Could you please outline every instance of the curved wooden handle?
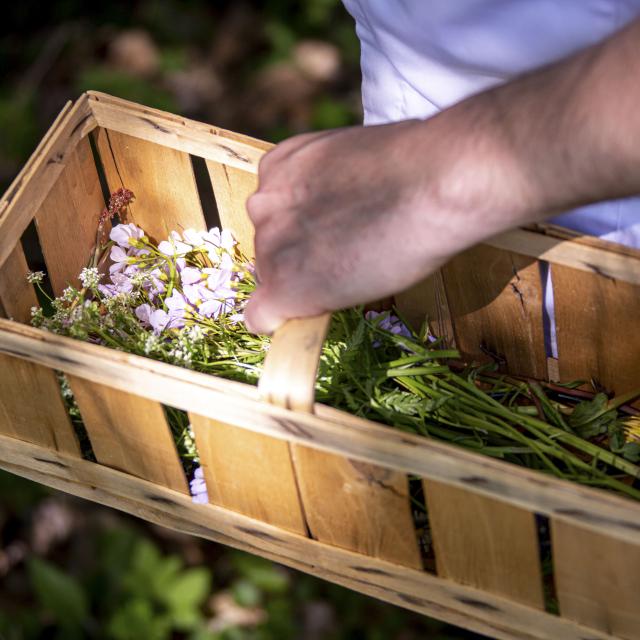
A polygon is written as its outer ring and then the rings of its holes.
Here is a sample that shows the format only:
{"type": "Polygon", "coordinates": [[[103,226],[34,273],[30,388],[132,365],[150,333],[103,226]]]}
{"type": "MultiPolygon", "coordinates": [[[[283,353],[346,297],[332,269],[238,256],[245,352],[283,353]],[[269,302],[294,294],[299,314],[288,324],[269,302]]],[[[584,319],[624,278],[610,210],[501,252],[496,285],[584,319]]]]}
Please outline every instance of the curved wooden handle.
{"type": "Polygon", "coordinates": [[[261,397],[270,403],[282,407],[307,413],[313,413],[315,384],[321,350],[328,330],[331,314],[325,314],[315,317],[289,320],[274,333],[269,351],[266,358],[262,375],[258,387],[261,397]]]}

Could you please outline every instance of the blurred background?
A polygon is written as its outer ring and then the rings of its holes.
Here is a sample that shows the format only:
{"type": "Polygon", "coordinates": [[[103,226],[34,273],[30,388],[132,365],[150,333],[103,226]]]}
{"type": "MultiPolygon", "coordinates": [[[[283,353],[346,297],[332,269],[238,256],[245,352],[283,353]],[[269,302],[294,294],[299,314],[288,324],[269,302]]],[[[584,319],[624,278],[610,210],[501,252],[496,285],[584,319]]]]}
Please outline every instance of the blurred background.
{"type": "MultiPolygon", "coordinates": [[[[161,0],[84,2],[80,0],[20,0],[4,7],[0,32],[0,192],[8,186],[66,101],[91,88],[275,142],[299,132],[356,124],[361,121],[359,49],[353,22],[338,0],[209,0],[161,0]]],[[[480,637],[356,594],[249,555],[161,528],[0,472],[0,640],[45,639],[186,640],[410,640],[420,638],[437,640],[480,637]]]]}

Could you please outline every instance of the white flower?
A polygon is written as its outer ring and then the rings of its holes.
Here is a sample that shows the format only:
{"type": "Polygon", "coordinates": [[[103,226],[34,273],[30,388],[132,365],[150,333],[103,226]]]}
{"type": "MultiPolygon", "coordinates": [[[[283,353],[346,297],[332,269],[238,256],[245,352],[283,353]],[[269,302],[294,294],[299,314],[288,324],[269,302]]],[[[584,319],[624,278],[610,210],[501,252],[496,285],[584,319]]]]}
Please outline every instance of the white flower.
{"type": "Polygon", "coordinates": [[[144,351],[146,355],[148,355],[155,350],[160,346],[160,341],[157,335],[153,334],[149,334],[145,341],[144,346],[144,351]]]}
{"type": "Polygon", "coordinates": [[[26,276],[27,281],[32,284],[41,283],[45,276],[45,273],[42,271],[36,271],[34,272],[28,272],[26,276]]]}
{"type": "Polygon", "coordinates": [[[63,290],[61,297],[64,300],[68,302],[73,302],[75,299],[78,293],[73,287],[69,286],[63,290]]]}
{"type": "Polygon", "coordinates": [[[78,276],[84,288],[95,288],[98,284],[102,276],[96,267],[84,267],[78,276]]]}

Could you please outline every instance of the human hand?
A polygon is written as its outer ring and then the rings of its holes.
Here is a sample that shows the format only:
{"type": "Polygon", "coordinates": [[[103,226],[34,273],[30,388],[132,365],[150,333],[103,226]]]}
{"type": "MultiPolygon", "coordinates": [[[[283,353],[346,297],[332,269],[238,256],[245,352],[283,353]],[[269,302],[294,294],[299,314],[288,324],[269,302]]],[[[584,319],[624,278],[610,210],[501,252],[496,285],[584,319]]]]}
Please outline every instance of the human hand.
{"type": "Polygon", "coordinates": [[[491,232],[489,204],[478,187],[485,178],[483,171],[470,171],[456,158],[456,146],[433,121],[410,121],[374,127],[356,127],[298,136],[283,142],[263,158],[259,168],[260,188],[248,201],[248,212],[255,226],[256,265],[259,284],[246,309],[245,318],[252,331],[269,334],[288,318],[310,316],[382,298],[407,288],[443,264],[452,255],[474,242],[483,233],[491,232]]]}

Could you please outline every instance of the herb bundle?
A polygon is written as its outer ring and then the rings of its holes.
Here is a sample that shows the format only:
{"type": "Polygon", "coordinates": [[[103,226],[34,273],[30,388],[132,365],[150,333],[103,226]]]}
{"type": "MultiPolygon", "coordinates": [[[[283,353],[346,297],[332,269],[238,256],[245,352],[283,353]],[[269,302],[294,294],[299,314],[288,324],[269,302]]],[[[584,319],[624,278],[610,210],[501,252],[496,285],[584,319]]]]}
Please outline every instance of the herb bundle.
{"type": "MultiPolygon", "coordinates": [[[[585,394],[571,385],[559,386],[517,379],[497,373],[493,367],[461,365],[458,351],[446,348],[425,329],[412,333],[397,315],[354,308],[335,313],[322,352],[316,387],[316,400],[342,410],[424,436],[440,439],[484,454],[587,485],[609,489],[640,500],[640,489],[635,485],[640,475],[640,416],[627,406],[639,393],[609,399],[604,393],[585,394]]],[[[68,286],[61,295],[32,310],[34,325],[61,334],[238,381],[257,384],[270,339],[247,332],[241,311],[255,286],[252,266],[239,251],[231,233],[214,228],[204,232],[189,229],[156,243],[134,224],[115,224],[106,238],[106,222],[125,211],[134,194],[122,189],[115,193],[100,219],[95,249],[89,265],[79,274],[80,286],[68,286]]],[[[172,408],[166,411],[183,458],[198,461],[186,415],[172,408]]],[[[203,489],[201,473],[192,465],[192,489],[201,501],[203,489]]],[[[39,272],[28,276],[40,289],[43,274],[39,272]]]]}

